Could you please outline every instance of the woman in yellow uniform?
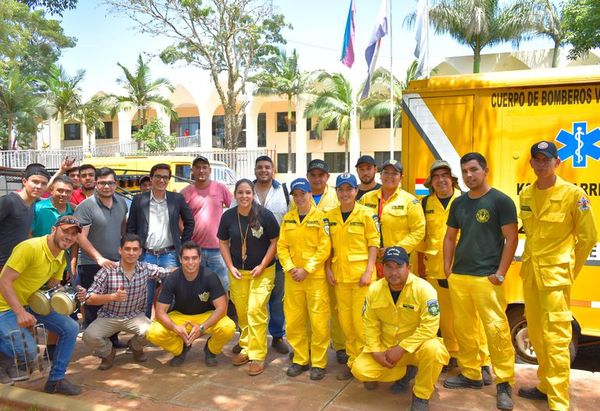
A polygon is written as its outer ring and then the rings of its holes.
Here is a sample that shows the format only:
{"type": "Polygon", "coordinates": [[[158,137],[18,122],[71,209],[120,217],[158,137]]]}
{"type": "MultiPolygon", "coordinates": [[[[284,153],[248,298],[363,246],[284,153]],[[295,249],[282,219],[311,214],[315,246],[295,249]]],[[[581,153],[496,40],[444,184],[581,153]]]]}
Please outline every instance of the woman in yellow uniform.
{"type": "Polygon", "coordinates": [[[239,343],[243,350],[232,358],[232,363],[237,366],[250,362],[248,374],[252,376],[260,374],[264,371],[264,362],[267,352],[268,301],[273,287],[275,274],[275,258],[279,230],[279,226],[272,212],[254,202],[254,185],[250,180],[242,179],[236,183],[234,193],[237,206],[228,210],[222,215],[217,234],[220,241],[220,250],[229,272],[230,295],[237,312],[239,325],[241,332],[239,343]]]}
{"type": "Polygon", "coordinates": [[[286,274],[284,309],[286,321],[286,333],[288,341],[294,352],[293,362],[286,372],[288,376],[295,377],[308,370],[311,362],[310,379],[319,380],[324,377],[327,364],[327,350],[329,342],[329,289],[326,278],[324,265],[331,252],[331,241],[325,226],[324,213],[313,204],[310,183],[302,177],[291,182],[290,191],[297,207],[283,216],[277,248],[279,260],[286,274]],[[312,331],[310,343],[307,334],[308,323],[312,331]]]}
{"type": "Polygon", "coordinates": [[[334,288],[336,297],[340,324],[346,338],[346,350],[349,357],[347,365],[336,379],[343,380],[353,378],[350,369],[354,360],[360,353],[364,345],[364,331],[361,313],[370,282],[376,279],[375,265],[380,240],[377,225],[377,217],[370,209],[355,202],[357,191],[357,180],[352,174],[341,174],[336,181],[336,191],[340,205],[326,213],[326,217],[329,223],[332,246],[332,254],[326,265],[327,279],[334,288]]]}

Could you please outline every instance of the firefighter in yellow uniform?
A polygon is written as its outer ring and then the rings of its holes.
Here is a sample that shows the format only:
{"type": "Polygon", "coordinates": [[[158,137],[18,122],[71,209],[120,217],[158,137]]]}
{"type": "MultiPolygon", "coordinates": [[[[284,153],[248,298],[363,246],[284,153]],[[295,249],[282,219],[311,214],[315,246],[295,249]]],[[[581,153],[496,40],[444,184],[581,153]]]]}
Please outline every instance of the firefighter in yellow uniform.
{"type": "MultiPolygon", "coordinates": [[[[339,202],[337,196],[336,191],[327,184],[330,175],[328,166],[326,162],[320,159],[314,159],[308,163],[307,176],[312,192],[312,204],[323,212],[327,212],[339,206],[339,202]]],[[[345,364],[348,358],[345,349],[345,338],[339,322],[337,311],[337,306],[334,293],[331,287],[329,291],[330,298],[331,326],[330,330],[332,343],[333,347],[336,352],[336,356],[338,363],[345,364]]],[[[290,210],[294,210],[296,206],[295,202],[292,197],[290,204],[290,210]]]]}
{"type": "Polygon", "coordinates": [[[365,388],[376,389],[376,382],[390,382],[399,380],[406,374],[408,364],[418,367],[413,393],[412,411],[428,410],[428,402],[443,366],[449,359],[449,354],[441,340],[437,336],[440,309],[434,288],[426,281],[409,272],[409,257],[405,250],[400,247],[389,247],[383,257],[384,269],[384,278],[372,284],[369,289],[364,309],[365,347],[354,363],[352,369],[353,375],[359,380],[365,382],[365,388]]]}
{"type": "MultiPolygon", "coordinates": [[[[437,293],[440,307],[440,328],[444,343],[451,357],[449,365],[445,367],[447,372],[457,366],[456,360],[459,348],[454,329],[454,319],[447,279],[444,273],[443,256],[443,239],[446,232],[446,223],[451,205],[455,199],[462,194],[458,185],[458,179],[452,172],[450,164],[443,160],[436,160],[431,166],[429,175],[424,185],[430,190],[431,194],[421,198],[422,207],[424,211],[426,223],[426,236],[418,248],[418,272],[420,277],[426,279],[435,289],[437,293]]],[[[489,366],[489,354],[482,323],[480,329],[480,337],[482,341],[480,345],[480,355],[483,367],[483,379],[489,384],[493,383],[489,366]]]]}
{"type": "Polygon", "coordinates": [[[546,400],[551,410],[569,410],[569,379],[570,363],[569,346],[572,336],[570,302],[570,289],[596,242],[597,232],[589,200],[582,188],[566,182],[556,175],[556,170],[560,163],[556,147],[552,142],[542,141],[532,146],[530,164],[537,177],[536,182],[523,190],[520,195],[520,215],[526,235],[521,276],[523,280],[525,307],[529,337],[539,363],[537,374],[539,379],[538,387],[519,388],[519,396],[531,399],[546,400]]]}
{"type": "Polygon", "coordinates": [[[319,380],[324,377],[327,364],[327,350],[329,343],[329,320],[330,316],[329,293],[324,264],[331,252],[331,243],[323,212],[312,205],[311,187],[306,179],[300,178],[293,181],[290,186],[290,191],[297,205],[295,209],[286,213],[281,224],[280,235],[277,246],[279,260],[286,274],[285,288],[284,310],[286,321],[286,335],[294,353],[293,362],[286,372],[288,376],[295,377],[308,370],[311,362],[310,379],[319,380]],[[311,332],[310,343],[306,331],[309,323],[311,332]]]}
{"type": "MultiPolygon", "coordinates": [[[[360,203],[370,208],[379,218],[381,237],[380,247],[384,248],[392,246],[398,246],[403,248],[410,254],[421,242],[425,235],[425,221],[422,207],[417,199],[411,194],[403,190],[400,186],[403,170],[402,165],[394,160],[388,160],[383,164],[381,174],[382,188],[367,193],[361,198],[360,203]]],[[[380,250],[381,256],[384,250],[380,250]]]]}
{"type": "Polygon", "coordinates": [[[361,314],[368,288],[371,282],[376,279],[375,264],[377,256],[379,241],[379,234],[377,224],[377,218],[370,209],[355,202],[357,191],[357,179],[351,174],[341,174],[336,181],[336,190],[340,206],[326,213],[330,229],[332,248],[332,254],[326,265],[326,270],[329,283],[333,286],[336,297],[339,319],[346,341],[346,351],[348,355],[347,365],[342,372],[338,374],[337,379],[344,380],[352,378],[350,370],[352,363],[361,351],[364,344],[364,332],[361,314]]]}

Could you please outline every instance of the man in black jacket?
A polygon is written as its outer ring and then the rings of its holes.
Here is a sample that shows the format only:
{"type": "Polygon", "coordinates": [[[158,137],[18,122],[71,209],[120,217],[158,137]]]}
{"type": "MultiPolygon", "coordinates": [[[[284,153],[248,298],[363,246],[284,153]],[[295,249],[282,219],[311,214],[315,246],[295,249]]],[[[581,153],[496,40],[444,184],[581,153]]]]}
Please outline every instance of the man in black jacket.
{"type": "MultiPolygon", "coordinates": [[[[194,227],[194,220],[190,210],[181,194],[165,191],[171,177],[171,171],[169,165],[161,163],[153,166],[150,171],[151,187],[150,191],[134,196],[130,209],[127,225],[127,233],[134,233],[141,237],[144,250],[142,261],[166,268],[178,266],[178,253],[182,243],[191,239],[194,227]],[[183,231],[180,230],[180,218],[183,223],[183,231]]],[[[146,311],[147,318],[151,318],[154,295],[156,284],[154,280],[148,280],[148,303],[146,311]]]]}

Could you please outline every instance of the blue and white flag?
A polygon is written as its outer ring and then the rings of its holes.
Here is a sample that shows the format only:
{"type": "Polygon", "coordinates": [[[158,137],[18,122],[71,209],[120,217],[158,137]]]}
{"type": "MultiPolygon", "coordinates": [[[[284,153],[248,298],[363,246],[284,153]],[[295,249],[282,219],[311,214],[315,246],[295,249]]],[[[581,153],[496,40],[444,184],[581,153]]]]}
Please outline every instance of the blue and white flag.
{"type": "Polygon", "coordinates": [[[382,0],[376,25],[374,29],[365,52],[365,56],[368,68],[367,78],[361,95],[361,99],[365,99],[369,94],[371,77],[375,68],[382,37],[388,34],[387,0],[382,0]]]}
{"type": "Polygon", "coordinates": [[[414,53],[415,57],[418,59],[418,65],[416,74],[416,78],[426,77],[430,74],[423,71],[428,59],[428,43],[429,21],[428,0],[418,0],[416,16],[416,28],[415,33],[416,45],[414,53]]]}

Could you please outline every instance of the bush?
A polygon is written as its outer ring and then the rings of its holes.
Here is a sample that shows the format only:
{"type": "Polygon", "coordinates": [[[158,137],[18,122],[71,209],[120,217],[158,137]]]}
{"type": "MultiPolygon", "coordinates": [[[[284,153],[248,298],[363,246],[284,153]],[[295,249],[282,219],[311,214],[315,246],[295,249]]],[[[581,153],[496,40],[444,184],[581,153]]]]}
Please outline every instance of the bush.
{"type": "Polygon", "coordinates": [[[164,133],[163,126],[160,120],[154,118],[140,130],[133,133],[132,138],[141,145],[146,151],[155,152],[172,150],[175,146],[176,140],[175,136],[164,133]]]}

